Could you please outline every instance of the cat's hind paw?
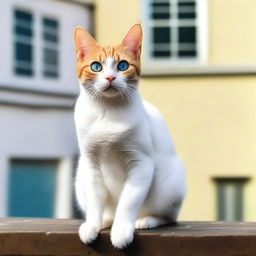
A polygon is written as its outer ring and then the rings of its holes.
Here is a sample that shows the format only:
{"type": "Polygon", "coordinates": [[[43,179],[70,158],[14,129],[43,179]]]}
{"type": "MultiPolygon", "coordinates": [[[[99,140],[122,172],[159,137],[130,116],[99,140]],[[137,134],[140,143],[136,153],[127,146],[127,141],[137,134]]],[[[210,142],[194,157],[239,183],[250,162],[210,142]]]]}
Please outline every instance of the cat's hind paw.
{"type": "Polygon", "coordinates": [[[140,218],[136,221],[135,226],[136,229],[145,229],[154,228],[158,226],[163,225],[169,222],[167,219],[153,216],[147,216],[140,218]]]}
{"type": "Polygon", "coordinates": [[[80,226],[79,231],[79,236],[82,242],[86,244],[91,243],[96,239],[100,231],[100,227],[95,226],[88,224],[90,223],[85,222],[80,226]]]}
{"type": "Polygon", "coordinates": [[[134,236],[134,226],[129,224],[115,224],[112,226],[111,233],[111,241],[114,247],[115,247],[118,249],[123,249],[127,247],[133,240],[134,236]]]}

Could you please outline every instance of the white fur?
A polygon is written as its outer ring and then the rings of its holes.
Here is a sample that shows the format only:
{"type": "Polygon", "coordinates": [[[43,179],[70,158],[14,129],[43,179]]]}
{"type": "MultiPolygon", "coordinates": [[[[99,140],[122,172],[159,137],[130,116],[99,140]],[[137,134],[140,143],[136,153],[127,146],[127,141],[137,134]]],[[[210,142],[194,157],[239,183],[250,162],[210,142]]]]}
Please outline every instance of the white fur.
{"type": "MultiPolygon", "coordinates": [[[[81,92],[75,108],[75,119],[81,155],[77,172],[76,183],[76,194],[79,205],[86,216],[86,222],[80,226],[79,234],[82,241],[88,244],[95,239],[102,228],[109,227],[113,223],[111,231],[111,241],[114,246],[121,249],[127,246],[133,239],[135,227],[141,229],[155,227],[170,222],[175,222],[185,194],[185,180],[184,165],[177,154],[172,140],[162,116],[154,106],[147,102],[143,102],[136,88],[127,104],[110,106],[102,103],[100,99],[94,100],[87,92],[84,84],[81,84],[81,92]]],[[[108,85],[105,77],[112,75],[116,76],[114,86],[128,87],[121,72],[116,72],[116,65],[113,60],[107,60],[94,86],[99,91],[104,95],[104,90],[108,85]]],[[[117,94],[113,93],[106,93],[104,97],[113,97],[117,94]]]]}

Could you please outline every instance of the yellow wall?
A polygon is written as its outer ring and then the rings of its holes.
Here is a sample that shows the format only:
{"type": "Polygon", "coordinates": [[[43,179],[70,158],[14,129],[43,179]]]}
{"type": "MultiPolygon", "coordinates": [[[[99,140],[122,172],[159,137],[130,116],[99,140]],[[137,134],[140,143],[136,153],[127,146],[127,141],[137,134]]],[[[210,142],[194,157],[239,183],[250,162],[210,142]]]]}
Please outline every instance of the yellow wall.
{"type": "MultiPolygon", "coordinates": [[[[159,108],[166,120],[173,135],[178,151],[186,163],[187,169],[189,192],[181,218],[193,220],[211,220],[216,218],[215,205],[215,188],[211,178],[215,177],[232,176],[246,176],[250,177],[255,175],[256,137],[256,85],[256,77],[182,77],[173,79],[157,78],[142,79],[141,84],[141,89],[143,97],[151,102],[159,108]]],[[[254,203],[254,194],[251,194],[251,206],[246,202],[251,208],[254,203]]],[[[248,212],[247,217],[256,219],[256,210],[254,216],[248,212]]]]}
{"type": "Polygon", "coordinates": [[[128,31],[131,26],[136,23],[141,23],[140,6],[140,1],[136,0],[96,0],[95,24],[95,28],[96,36],[98,42],[103,45],[107,45],[116,44],[120,43],[122,39],[128,31]]]}
{"type": "Polygon", "coordinates": [[[248,65],[253,64],[255,65],[256,59],[256,20],[255,16],[256,10],[256,1],[252,0],[210,0],[208,5],[209,9],[209,16],[208,14],[209,22],[209,63],[212,64],[248,65]]]}
{"type": "MultiPolygon", "coordinates": [[[[255,201],[256,187],[256,76],[216,76],[176,77],[166,76],[162,77],[141,78],[141,90],[143,97],[158,107],[164,116],[173,135],[178,151],[185,162],[187,167],[188,187],[189,191],[180,218],[187,220],[216,220],[216,188],[212,177],[243,176],[253,177],[248,183],[245,192],[245,220],[256,220],[256,205],[255,201]]],[[[208,11],[208,65],[256,65],[256,0],[208,0],[208,11]]],[[[141,1],[135,0],[96,0],[96,35],[98,42],[104,45],[119,43],[132,24],[142,21],[141,1]]]]}

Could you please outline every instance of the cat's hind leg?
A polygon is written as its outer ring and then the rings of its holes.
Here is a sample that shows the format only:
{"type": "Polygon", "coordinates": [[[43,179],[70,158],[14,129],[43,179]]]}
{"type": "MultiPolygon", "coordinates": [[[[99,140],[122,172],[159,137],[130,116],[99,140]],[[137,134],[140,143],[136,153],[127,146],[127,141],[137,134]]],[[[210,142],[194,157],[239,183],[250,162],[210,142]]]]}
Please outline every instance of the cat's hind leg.
{"type": "Polygon", "coordinates": [[[146,229],[153,228],[157,227],[161,225],[164,225],[170,222],[170,220],[166,218],[162,217],[152,216],[146,216],[141,218],[140,218],[136,221],[135,226],[136,229],[146,229]]]}

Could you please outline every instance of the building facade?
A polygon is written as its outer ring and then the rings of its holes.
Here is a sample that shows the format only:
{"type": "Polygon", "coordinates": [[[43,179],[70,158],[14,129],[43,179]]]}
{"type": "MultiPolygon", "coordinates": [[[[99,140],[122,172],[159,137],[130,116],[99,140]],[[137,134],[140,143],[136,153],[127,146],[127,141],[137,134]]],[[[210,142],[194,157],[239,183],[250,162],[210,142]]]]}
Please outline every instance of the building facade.
{"type": "Polygon", "coordinates": [[[72,195],[73,189],[73,172],[78,150],[73,117],[73,107],[78,91],[78,83],[75,70],[75,57],[73,45],[73,31],[75,26],[81,25],[92,31],[92,4],[87,1],[74,1],[40,0],[35,1],[21,0],[5,0],[0,2],[0,32],[1,36],[0,59],[0,183],[0,217],[8,216],[45,217],[73,217],[73,211],[72,195]]]}
{"type": "Polygon", "coordinates": [[[0,61],[0,216],[72,217],[73,169],[78,151],[73,118],[73,106],[78,89],[78,85],[75,72],[75,59],[73,47],[73,28],[77,25],[83,26],[92,32],[92,6],[94,6],[96,40],[102,45],[119,43],[133,23],[142,23],[144,35],[142,54],[142,70],[140,88],[142,96],[157,106],[162,113],[172,133],[178,151],[187,166],[188,193],[179,219],[186,220],[237,220],[256,221],[255,195],[256,191],[256,47],[256,22],[255,18],[256,2],[249,0],[140,0],[121,1],[115,0],[76,1],[66,0],[5,0],[0,2],[0,32],[1,36],[0,61]]]}
{"type": "Polygon", "coordinates": [[[256,22],[255,18],[256,2],[248,0],[241,1],[237,0],[144,0],[140,1],[96,0],[96,7],[95,31],[97,41],[101,44],[118,44],[133,23],[142,23],[144,34],[142,61],[142,71],[140,87],[142,96],[158,107],[166,120],[176,142],[177,150],[185,162],[187,169],[188,194],[181,212],[180,219],[187,220],[237,220],[256,221],[255,195],[256,191],[256,73],[256,22]]]}

